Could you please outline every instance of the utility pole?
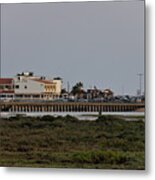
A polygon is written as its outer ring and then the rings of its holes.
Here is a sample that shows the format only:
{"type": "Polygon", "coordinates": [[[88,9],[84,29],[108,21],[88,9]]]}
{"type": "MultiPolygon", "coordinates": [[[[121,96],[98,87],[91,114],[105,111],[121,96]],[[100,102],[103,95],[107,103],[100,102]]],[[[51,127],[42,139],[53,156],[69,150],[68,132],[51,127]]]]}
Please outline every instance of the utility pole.
{"type": "Polygon", "coordinates": [[[139,93],[141,96],[142,90],[142,78],[143,74],[141,73],[136,74],[139,76],[139,93]]]}
{"type": "Polygon", "coordinates": [[[122,95],[124,95],[124,86],[122,86],[122,95]]]}
{"type": "Polygon", "coordinates": [[[67,92],[70,93],[70,85],[68,81],[67,84],[67,92]]]}

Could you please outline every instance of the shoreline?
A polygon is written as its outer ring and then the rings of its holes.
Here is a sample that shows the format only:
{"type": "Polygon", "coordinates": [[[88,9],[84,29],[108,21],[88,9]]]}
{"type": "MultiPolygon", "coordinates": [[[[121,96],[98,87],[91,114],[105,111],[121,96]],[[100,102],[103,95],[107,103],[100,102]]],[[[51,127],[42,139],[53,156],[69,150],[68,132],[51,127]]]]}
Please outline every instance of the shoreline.
{"type": "MultiPolygon", "coordinates": [[[[91,120],[89,121],[96,120],[98,118],[99,114],[94,112],[91,113],[89,112],[84,113],[80,112],[69,112],[71,113],[65,112],[28,112],[24,113],[20,112],[0,112],[0,117],[4,118],[8,118],[17,116],[30,117],[41,117],[49,115],[47,116],[52,116],[56,117],[60,116],[65,117],[63,116],[69,115],[75,117],[80,120],[91,120]]],[[[144,120],[145,120],[145,113],[143,112],[102,112],[101,116],[102,115],[117,116],[121,116],[125,118],[128,121],[135,120],[141,118],[144,120]]]]}

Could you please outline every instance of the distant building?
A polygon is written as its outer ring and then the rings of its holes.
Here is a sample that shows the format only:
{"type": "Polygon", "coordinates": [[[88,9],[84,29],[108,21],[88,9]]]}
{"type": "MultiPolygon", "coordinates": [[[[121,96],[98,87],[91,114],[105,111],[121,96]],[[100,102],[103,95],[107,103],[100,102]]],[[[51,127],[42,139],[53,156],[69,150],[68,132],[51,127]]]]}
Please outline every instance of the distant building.
{"type": "Polygon", "coordinates": [[[14,99],[14,83],[13,78],[0,78],[0,99],[6,100],[9,99],[14,99]]]}
{"type": "Polygon", "coordinates": [[[59,98],[61,94],[62,85],[62,81],[61,78],[55,78],[51,80],[45,79],[47,78],[43,77],[33,76],[35,75],[31,72],[22,72],[21,74],[17,74],[14,78],[1,78],[0,81],[0,97],[5,97],[7,98],[8,96],[16,99],[34,99],[51,100],[55,98],[59,98]]]}
{"type": "Polygon", "coordinates": [[[33,73],[24,72],[20,74],[19,74],[14,78],[15,92],[17,98],[29,98],[33,99],[38,98],[40,99],[51,100],[55,98],[58,98],[60,95],[61,94],[62,82],[61,78],[59,79],[48,80],[44,77],[38,77],[33,75],[33,73]]]}
{"type": "Polygon", "coordinates": [[[103,92],[103,97],[106,98],[112,98],[114,95],[113,91],[109,89],[105,89],[103,92]]]}
{"type": "Polygon", "coordinates": [[[102,93],[101,90],[100,90],[95,87],[92,89],[88,89],[87,92],[87,99],[91,99],[100,98],[102,97],[102,93]]]}

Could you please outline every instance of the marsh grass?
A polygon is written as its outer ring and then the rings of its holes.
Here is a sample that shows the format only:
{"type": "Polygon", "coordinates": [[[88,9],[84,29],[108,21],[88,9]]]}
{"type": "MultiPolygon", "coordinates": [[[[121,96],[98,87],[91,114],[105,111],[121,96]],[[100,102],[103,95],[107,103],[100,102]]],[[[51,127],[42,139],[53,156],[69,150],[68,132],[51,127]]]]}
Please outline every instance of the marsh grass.
{"type": "Polygon", "coordinates": [[[145,124],[142,120],[134,121],[125,121],[123,117],[107,116],[99,116],[96,121],[79,120],[76,118],[68,115],[65,117],[58,116],[58,117],[49,116],[37,117],[14,117],[7,119],[0,119],[0,166],[33,167],[47,167],[70,168],[92,168],[115,169],[145,169],[145,124]]]}

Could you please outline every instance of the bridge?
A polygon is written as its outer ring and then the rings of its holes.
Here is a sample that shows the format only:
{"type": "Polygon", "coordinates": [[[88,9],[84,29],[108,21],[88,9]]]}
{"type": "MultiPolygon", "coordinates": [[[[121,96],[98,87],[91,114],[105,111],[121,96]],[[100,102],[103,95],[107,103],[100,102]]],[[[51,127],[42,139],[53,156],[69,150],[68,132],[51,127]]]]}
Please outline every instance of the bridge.
{"type": "Polygon", "coordinates": [[[0,102],[0,112],[132,112],[142,110],[143,112],[145,108],[145,104],[143,103],[120,103],[100,102],[0,102]]]}

